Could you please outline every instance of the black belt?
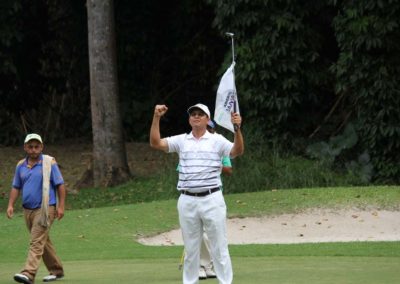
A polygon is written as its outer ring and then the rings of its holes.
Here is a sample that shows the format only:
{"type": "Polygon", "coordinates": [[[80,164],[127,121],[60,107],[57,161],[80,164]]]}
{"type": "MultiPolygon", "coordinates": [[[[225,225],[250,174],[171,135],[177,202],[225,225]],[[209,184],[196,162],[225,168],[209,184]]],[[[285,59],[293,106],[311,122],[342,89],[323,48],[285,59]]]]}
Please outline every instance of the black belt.
{"type": "Polygon", "coordinates": [[[209,189],[206,191],[196,193],[190,192],[186,190],[181,190],[181,194],[182,194],[190,196],[202,197],[211,194],[220,190],[220,187],[215,187],[217,188],[213,188],[209,189]]]}

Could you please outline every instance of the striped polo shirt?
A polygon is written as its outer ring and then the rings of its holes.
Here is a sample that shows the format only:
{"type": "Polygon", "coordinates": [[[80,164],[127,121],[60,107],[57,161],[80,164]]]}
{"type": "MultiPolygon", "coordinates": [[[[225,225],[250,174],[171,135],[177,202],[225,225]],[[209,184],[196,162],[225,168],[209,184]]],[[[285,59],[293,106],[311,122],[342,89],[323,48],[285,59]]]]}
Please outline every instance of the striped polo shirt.
{"type": "Polygon", "coordinates": [[[176,152],[179,156],[179,179],[177,187],[178,190],[187,190],[194,193],[221,186],[222,184],[220,176],[221,172],[221,158],[224,156],[229,156],[233,145],[234,144],[219,134],[212,134],[207,131],[200,139],[196,139],[192,133],[178,135],[166,138],[168,143],[168,153],[176,152]]]}

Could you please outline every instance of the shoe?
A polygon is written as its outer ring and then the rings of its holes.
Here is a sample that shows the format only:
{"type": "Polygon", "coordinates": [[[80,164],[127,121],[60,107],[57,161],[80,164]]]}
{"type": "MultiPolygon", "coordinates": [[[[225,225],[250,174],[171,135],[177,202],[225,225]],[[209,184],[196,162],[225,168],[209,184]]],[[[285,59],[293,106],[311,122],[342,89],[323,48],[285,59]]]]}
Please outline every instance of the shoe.
{"type": "Polygon", "coordinates": [[[208,278],[207,277],[204,267],[201,266],[199,269],[199,280],[203,280],[208,278]]]}
{"type": "Polygon", "coordinates": [[[53,275],[49,274],[51,275],[46,276],[43,278],[43,282],[50,282],[58,280],[64,277],[64,275],[53,275]]]}
{"type": "Polygon", "coordinates": [[[21,273],[19,273],[14,275],[14,280],[17,282],[27,284],[31,284],[33,283],[32,280],[29,279],[29,277],[21,273]]]}
{"type": "Polygon", "coordinates": [[[215,278],[217,277],[215,272],[213,268],[213,266],[208,266],[210,267],[206,267],[204,268],[207,278],[215,278]]]}

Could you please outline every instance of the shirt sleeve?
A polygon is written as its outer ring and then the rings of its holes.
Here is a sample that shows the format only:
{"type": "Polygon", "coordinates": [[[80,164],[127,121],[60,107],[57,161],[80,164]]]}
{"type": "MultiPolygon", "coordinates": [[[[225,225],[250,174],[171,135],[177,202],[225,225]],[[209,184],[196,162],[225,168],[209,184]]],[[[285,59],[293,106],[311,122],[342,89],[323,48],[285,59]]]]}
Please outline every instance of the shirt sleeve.
{"type": "Polygon", "coordinates": [[[20,167],[21,166],[16,166],[14,178],[13,177],[12,187],[17,189],[21,189],[22,187],[22,182],[19,171],[20,167]]]}
{"type": "Polygon", "coordinates": [[[181,143],[183,141],[184,137],[187,134],[181,134],[183,135],[179,135],[168,137],[166,138],[168,145],[168,153],[175,153],[179,152],[181,143]]]}
{"type": "Polygon", "coordinates": [[[231,161],[229,157],[228,156],[224,156],[222,159],[222,163],[223,167],[232,167],[231,161]]]}
{"type": "Polygon", "coordinates": [[[233,143],[231,142],[223,136],[219,134],[213,134],[216,139],[218,139],[218,144],[220,145],[219,150],[220,148],[220,153],[221,157],[228,156],[229,158],[230,154],[230,153],[233,147],[233,143]]]}
{"type": "Polygon", "coordinates": [[[50,179],[53,185],[56,186],[63,184],[64,184],[64,181],[60,170],[57,164],[55,163],[53,164],[52,165],[51,174],[50,179]]]}

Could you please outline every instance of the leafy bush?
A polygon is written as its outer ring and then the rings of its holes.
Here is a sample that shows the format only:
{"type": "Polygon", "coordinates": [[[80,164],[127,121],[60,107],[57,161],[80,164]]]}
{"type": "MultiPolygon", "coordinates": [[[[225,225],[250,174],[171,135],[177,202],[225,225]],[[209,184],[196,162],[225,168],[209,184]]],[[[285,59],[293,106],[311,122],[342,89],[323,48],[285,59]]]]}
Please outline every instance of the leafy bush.
{"type": "Polygon", "coordinates": [[[340,12],[333,22],[339,47],[341,51],[338,61],[332,68],[337,77],[336,88],[337,93],[345,95],[344,107],[347,113],[352,115],[357,121],[360,144],[362,148],[366,149],[371,156],[371,161],[376,171],[375,177],[379,183],[400,183],[400,129],[399,125],[400,119],[400,114],[398,110],[400,106],[400,80],[400,58],[398,54],[400,47],[400,20],[399,16],[400,10],[400,5],[399,1],[364,0],[362,1],[345,1],[340,4],[340,12]]]}
{"type": "MultiPolygon", "coordinates": [[[[354,122],[358,138],[358,146],[354,150],[358,156],[368,153],[375,172],[370,171],[373,180],[379,183],[400,183],[400,114],[398,110],[400,106],[400,58],[398,54],[400,47],[400,2],[391,0],[321,1],[270,0],[239,0],[227,1],[207,0],[214,8],[216,15],[214,23],[221,33],[228,31],[234,32],[237,36],[237,63],[236,67],[237,85],[242,104],[241,109],[245,111],[247,119],[265,131],[265,137],[279,138],[279,146],[289,145],[292,139],[306,139],[318,132],[319,140],[333,136],[350,122],[354,122]]],[[[332,158],[338,154],[333,152],[324,154],[325,158],[332,158]]],[[[327,151],[332,150],[328,144],[319,144],[327,151]]],[[[347,162],[353,165],[358,158],[353,158],[347,162]]],[[[354,170],[354,165],[347,168],[354,170]]]]}
{"type": "MultiPolygon", "coordinates": [[[[332,16],[324,1],[305,2],[292,0],[282,1],[270,1],[256,0],[248,1],[236,0],[227,2],[208,0],[213,5],[216,15],[214,23],[220,32],[230,31],[235,32],[237,57],[236,73],[237,85],[241,103],[246,113],[246,119],[256,124],[265,131],[265,137],[279,138],[281,143],[287,143],[294,137],[299,137],[312,130],[316,121],[320,121],[324,112],[329,106],[328,100],[334,95],[333,90],[329,90],[331,77],[328,71],[331,60],[328,55],[335,52],[334,45],[329,45],[333,32],[327,24],[332,16]]],[[[227,61],[231,59],[228,55],[227,61]]]]}
{"type": "MultiPolygon", "coordinates": [[[[312,144],[307,147],[306,152],[310,157],[319,161],[324,168],[334,169],[335,163],[340,155],[345,156],[345,150],[351,150],[356,146],[358,139],[356,132],[352,124],[348,124],[343,133],[344,134],[333,137],[327,142],[320,142],[312,144]]],[[[344,162],[349,175],[353,180],[353,184],[361,185],[362,184],[368,184],[371,180],[373,172],[373,167],[370,161],[369,153],[365,152],[358,156],[357,160],[352,160],[349,162],[344,162]]],[[[350,160],[348,156],[345,160],[345,161],[350,160]]],[[[339,162],[339,167],[341,166],[339,162]]]]}
{"type": "Polygon", "coordinates": [[[245,151],[244,155],[232,160],[233,168],[233,176],[229,177],[223,177],[224,190],[229,193],[250,192],[277,189],[311,187],[342,186],[362,184],[360,177],[356,174],[338,169],[333,167],[327,167],[324,161],[317,159],[313,160],[292,154],[286,149],[280,148],[279,144],[273,141],[269,141],[264,138],[261,130],[249,125],[244,128],[245,144],[245,151]]]}

